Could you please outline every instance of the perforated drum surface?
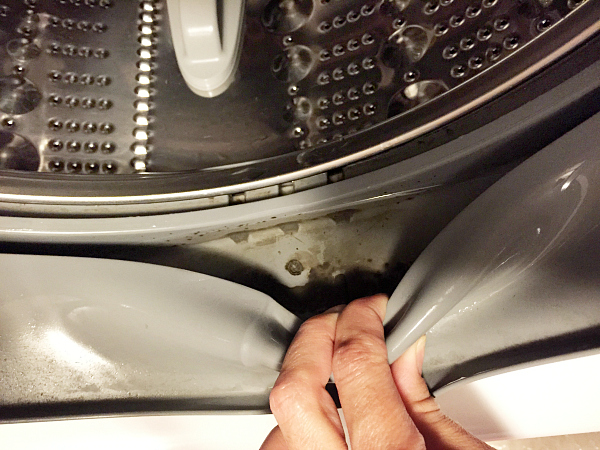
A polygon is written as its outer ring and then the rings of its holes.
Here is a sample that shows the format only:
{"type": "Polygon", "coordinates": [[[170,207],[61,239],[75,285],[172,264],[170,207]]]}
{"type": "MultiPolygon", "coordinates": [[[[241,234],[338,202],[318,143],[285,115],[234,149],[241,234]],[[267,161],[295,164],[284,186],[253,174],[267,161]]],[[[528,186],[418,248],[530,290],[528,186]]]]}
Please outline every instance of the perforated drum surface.
{"type": "MultiPolygon", "coordinates": [[[[337,159],[336,148],[344,146],[353,135],[393,118],[410,130],[412,118],[405,114],[469,82],[481,89],[494,90],[494,77],[488,76],[484,87],[478,74],[504,73],[513,55],[535,48],[537,40],[571,15],[574,23],[585,0],[248,0],[243,48],[237,79],[226,93],[214,99],[199,98],[188,89],[179,72],[170,39],[166,4],[158,0],[0,0],[0,58],[3,66],[0,81],[0,170],[97,176],[145,172],[201,171],[208,178],[217,171],[239,167],[248,181],[264,176],[259,164],[292,154],[297,168],[283,161],[278,169],[281,175],[314,164],[337,159]],[[312,158],[322,146],[329,146],[325,157],[312,158]]],[[[552,53],[563,41],[532,51],[531,58],[552,53]]],[[[461,99],[448,99],[454,109],[461,108],[461,99]]]]}

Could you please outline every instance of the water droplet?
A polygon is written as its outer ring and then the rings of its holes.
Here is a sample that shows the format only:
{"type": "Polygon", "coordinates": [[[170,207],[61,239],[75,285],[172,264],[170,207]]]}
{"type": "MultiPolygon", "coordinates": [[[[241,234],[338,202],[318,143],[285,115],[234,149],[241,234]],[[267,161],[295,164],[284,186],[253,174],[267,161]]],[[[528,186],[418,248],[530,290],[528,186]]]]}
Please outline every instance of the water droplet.
{"type": "Polygon", "coordinates": [[[424,80],[413,83],[394,95],[389,107],[388,116],[392,116],[427,102],[449,90],[444,82],[437,80],[424,80]]]}
{"type": "Polygon", "coordinates": [[[417,62],[423,57],[430,47],[433,41],[434,33],[430,30],[424,28],[418,25],[410,25],[394,33],[390,38],[399,48],[403,50],[410,62],[417,62]]]}
{"type": "Polygon", "coordinates": [[[17,38],[9,41],[6,47],[8,54],[13,58],[22,61],[33,59],[37,58],[41,53],[41,48],[37,45],[28,39],[24,38],[17,38]]]}
{"type": "Polygon", "coordinates": [[[312,12],[313,6],[312,0],[271,0],[265,8],[262,17],[262,23],[269,31],[282,34],[294,31],[303,26],[307,21],[312,12]]]}
{"type": "Polygon", "coordinates": [[[331,57],[331,53],[327,50],[322,50],[320,53],[319,57],[321,61],[326,61],[330,59],[331,57]]]}
{"type": "Polygon", "coordinates": [[[312,110],[313,110],[311,102],[305,97],[299,97],[294,100],[295,110],[294,108],[295,117],[301,120],[307,120],[312,114],[312,110]]]}
{"type": "Polygon", "coordinates": [[[307,46],[297,45],[287,49],[284,53],[275,58],[272,67],[273,72],[276,78],[282,81],[290,83],[297,83],[306,77],[314,65],[314,54],[307,46]]]}
{"type": "Polygon", "coordinates": [[[0,111],[9,114],[25,114],[35,109],[42,99],[42,95],[33,83],[23,77],[15,75],[8,75],[10,76],[0,78],[0,111]]]}

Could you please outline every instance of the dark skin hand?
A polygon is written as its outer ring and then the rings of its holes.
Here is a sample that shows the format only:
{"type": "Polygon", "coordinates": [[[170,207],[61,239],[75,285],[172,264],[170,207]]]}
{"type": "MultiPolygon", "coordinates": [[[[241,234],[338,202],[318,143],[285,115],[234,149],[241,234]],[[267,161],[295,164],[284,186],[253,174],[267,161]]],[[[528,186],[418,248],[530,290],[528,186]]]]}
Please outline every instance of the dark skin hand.
{"type": "Polygon", "coordinates": [[[387,297],[380,295],[354,301],[344,308],[338,307],[307,320],[300,328],[285,357],[280,374],[270,396],[271,409],[278,423],[262,445],[261,450],[273,450],[348,449],[342,424],[334,402],[324,387],[333,373],[348,429],[348,439],[353,450],[406,449],[459,449],[463,450],[492,449],[445,416],[431,395],[421,374],[425,343],[424,336],[391,365],[388,362],[382,322],[385,315],[387,297]]]}

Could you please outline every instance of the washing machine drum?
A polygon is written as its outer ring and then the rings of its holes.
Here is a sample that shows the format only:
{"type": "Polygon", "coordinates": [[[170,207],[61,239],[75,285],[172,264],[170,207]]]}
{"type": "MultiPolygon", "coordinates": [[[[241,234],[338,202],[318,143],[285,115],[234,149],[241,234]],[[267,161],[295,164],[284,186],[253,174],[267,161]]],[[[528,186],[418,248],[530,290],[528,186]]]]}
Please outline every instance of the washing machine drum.
{"type": "MultiPolygon", "coordinates": [[[[4,62],[0,80],[0,201],[4,214],[69,216],[146,214],[152,212],[216,207],[293,193],[383,167],[416,155],[469,131],[530,100],[527,95],[539,95],[540,89],[511,96],[507,93],[548,69],[594,37],[600,10],[599,2],[576,0],[343,0],[256,0],[188,2],[182,0],[127,2],[108,0],[58,1],[2,6],[0,13],[1,58],[4,62]]],[[[541,90],[552,87],[546,78],[541,90]]]]}

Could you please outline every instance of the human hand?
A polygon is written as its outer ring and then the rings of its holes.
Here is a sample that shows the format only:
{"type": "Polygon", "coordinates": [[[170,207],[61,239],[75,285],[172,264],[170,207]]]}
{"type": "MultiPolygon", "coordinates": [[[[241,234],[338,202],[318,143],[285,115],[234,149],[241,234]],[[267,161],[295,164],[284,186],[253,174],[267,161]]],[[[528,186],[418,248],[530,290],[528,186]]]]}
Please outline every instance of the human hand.
{"type": "Polygon", "coordinates": [[[300,328],[287,352],[281,371],[270,396],[271,409],[278,423],[262,445],[261,450],[299,450],[322,449],[335,450],[348,448],[341,420],[334,402],[324,387],[333,373],[348,430],[348,440],[353,450],[406,449],[459,449],[463,450],[492,449],[445,416],[431,395],[421,374],[425,343],[423,337],[390,366],[388,362],[382,323],[387,305],[387,297],[380,295],[356,300],[344,308],[334,308],[305,322],[300,328]]]}

